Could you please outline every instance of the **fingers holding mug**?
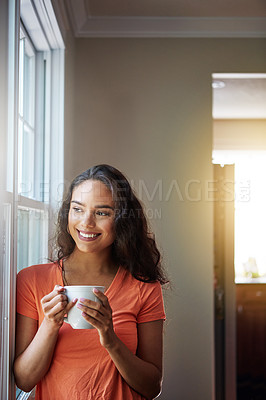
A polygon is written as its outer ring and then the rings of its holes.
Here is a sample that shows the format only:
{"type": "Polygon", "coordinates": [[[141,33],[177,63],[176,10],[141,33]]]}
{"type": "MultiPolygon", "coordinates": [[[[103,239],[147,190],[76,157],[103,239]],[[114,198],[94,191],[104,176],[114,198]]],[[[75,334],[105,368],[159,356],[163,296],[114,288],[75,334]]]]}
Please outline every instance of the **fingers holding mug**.
{"type": "Polygon", "coordinates": [[[46,295],[41,299],[41,303],[44,314],[44,318],[51,323],[62,326],[63,322],[63,318],[65,313],[66,308],[68,305],[64,287],[56,285],[53,291],[46,295]]]}

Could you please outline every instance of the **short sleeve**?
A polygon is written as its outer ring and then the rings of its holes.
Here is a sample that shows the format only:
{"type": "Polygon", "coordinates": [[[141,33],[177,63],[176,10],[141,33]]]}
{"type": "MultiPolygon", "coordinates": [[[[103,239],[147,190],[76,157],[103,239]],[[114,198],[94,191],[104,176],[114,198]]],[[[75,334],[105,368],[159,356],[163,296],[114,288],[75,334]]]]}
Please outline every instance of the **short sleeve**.
{"type": "Polygon", "coordinates": [[[140,310],[137,316],[137,322],[140,323],[153,321],[161,319],[165,320],[165,313],[164,308],[162,291],[160,283],[156,282],[157,283],[143,283],[140,289],[140,303],[141,305],[140,310]]]}
{"type": "Polygon", "coordinates": [[[36,305],[33,280],[34,281],[33,277],[30,273],[30,269],[27,268],[20,271],[17,276],[16,300],[17,309],[17,313],[18,313],[36,320],[38,320],[38,313],[36,305]]]}

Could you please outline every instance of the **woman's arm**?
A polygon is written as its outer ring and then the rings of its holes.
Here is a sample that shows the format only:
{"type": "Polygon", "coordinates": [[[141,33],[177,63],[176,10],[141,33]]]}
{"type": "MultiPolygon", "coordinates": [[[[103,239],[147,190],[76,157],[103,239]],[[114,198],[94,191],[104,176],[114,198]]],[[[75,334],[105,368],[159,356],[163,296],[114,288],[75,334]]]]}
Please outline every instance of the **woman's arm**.
{"type": "Polygon", "coordinates": [[[37,325],[38,321],[22,315],[17,314],[16,341],[16,355],[14,365],[14,373],[17,386],[27,393],[34,388],[34,387],[48,371],[51,361],[59,329],[51,330],[47,325],[45,319],[38,330],[37,325]]]}
{"type": "Polygon", "coordinates": [[[128,384],[136,391],[148,399],[152,399],[159,395],[161,390],[162,374],[162,352],[163,320],[142,323],[138,325],[138,342],[137,355],[133,354],[116,335],[113,329],[112,318],[112,312],[106,296],[100,292],[95,292],[97,296],[101,300],[102,304],[83,299],[78,303],[78,307],[83,311],[83,317],[97,329],[99,333],[102,346],[105,347],[121,375],[128,384]]]}
{"type": "Polygon", "coordinates": [[[162,338],[163,320],[144,323],[138,325],[138,342],[137,357],[115,336],[113,343],[106,348],[120,373],[127,383],[135,390],[148,399],[153,399],[159,395],[161,391],[162,375],[162,338]]]}
{"type": "Polygon", "coordinates": [[[14,373],[17,386],[27,392],[33,389],[36,384],[42,379],[49,369],[58,335],[59,330],[63,323],[64,316],[75,303],[71,302],[67,305],[66,296],[63,294],[64,288],[56,286],[53,291],[42,299],[42,305],[44,312],[44,319],[38,330],[38,321],[22,315],[17,314],[16,334],[16,352],[14,364],[14,373]]]}

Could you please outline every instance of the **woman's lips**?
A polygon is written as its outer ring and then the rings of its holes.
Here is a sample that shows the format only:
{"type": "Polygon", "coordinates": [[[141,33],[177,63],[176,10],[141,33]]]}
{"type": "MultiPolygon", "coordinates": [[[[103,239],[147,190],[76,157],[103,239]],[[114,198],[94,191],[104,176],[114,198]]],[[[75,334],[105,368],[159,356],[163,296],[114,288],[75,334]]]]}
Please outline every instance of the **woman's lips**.
{"type": "Polygon", "coordinates": [[[89,233],[85,232],[84,232],[77,230],[79,239],[85,241],[93,241],[97,239],[101,234],[100,233],[88,232],[89,233]]]}

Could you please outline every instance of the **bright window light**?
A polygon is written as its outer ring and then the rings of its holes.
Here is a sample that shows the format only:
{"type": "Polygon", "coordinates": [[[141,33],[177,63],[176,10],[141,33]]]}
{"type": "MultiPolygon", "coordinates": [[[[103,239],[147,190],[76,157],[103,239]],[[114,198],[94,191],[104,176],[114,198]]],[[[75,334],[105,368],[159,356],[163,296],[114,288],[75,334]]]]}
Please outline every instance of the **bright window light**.
{"type": "Polygon", "coordinates": [[[35,51],[23,29],[21,27],[20,32],[20,58],[19,81],[19,113],[18,146],[18,193],[29,198],[34,198],[36,191],[34,187],[35,178],[34,173],[36,171],[35,166],[35,156],[34,158],[36,143],[35,112],[35,95],[36,91],[35,84],[35,70],[36,60],[35,51]]]}
{"type": "Polygon", "coordinates": [[[265,204],[266,194],[266,180],[265,176],[266,166],[266,151],[213,151],[214,163],[235,165],[235,258],[235,283],[266,283],[266,248],[265,244],[266,230],[266,208],[265,204]]]}
{"type": "Polygon", "coordinates": [[[265,173],[266,169],[266,153],[262,152],[255,152],[239,159],[235,164],[236,195],[235,210],[235,279],[236,283],[249,280],[266,281],[266,248],[265,244],[266,230],[266,209],[265,205],[266,191],[265,173]]]}

